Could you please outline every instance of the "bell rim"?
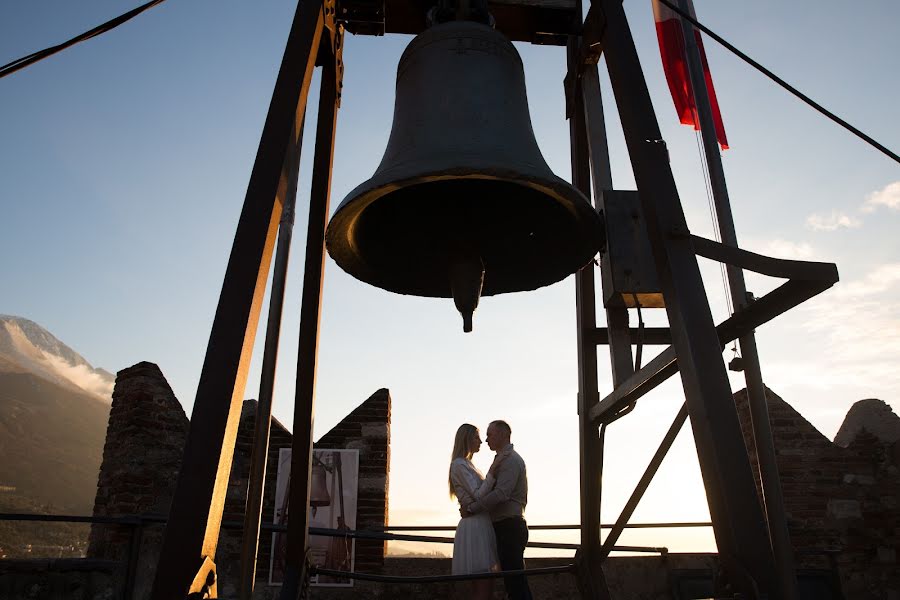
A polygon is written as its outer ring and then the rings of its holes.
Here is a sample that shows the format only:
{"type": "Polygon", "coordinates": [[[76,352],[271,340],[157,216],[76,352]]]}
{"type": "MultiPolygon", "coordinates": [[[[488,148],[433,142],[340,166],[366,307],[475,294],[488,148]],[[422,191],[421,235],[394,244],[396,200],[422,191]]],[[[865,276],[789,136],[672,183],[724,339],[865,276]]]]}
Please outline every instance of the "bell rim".
{"type": "MultiPolygon", "coordinates": [[[[390,279],[379,275],[376,269],[369,267],[354,243],[354,231],[364,210],[389,193],[402,188],[445,180],[494,180],[530,188],[548,195],[567,211],[584,234],[583,239],[587,240],[592,229],[599,232],[602,225],[602,217],[582,192],[564,180],[554,175],[548,177],[535,177],[534,173],[526,176],[518,172],[493,170],[489,173],[453,168],[442,172],[411,176],[401,180],[375,182],[371,179],[354,188],[344,199],[332,215],[326,230],[325,242],[328,253],[338,266],[351,276],[372,286],[403,295],[437,298],[452,298],[449,289],[438,291],[422,287],[410,292],[414,286],[396,286],[390,279]]],[[[486,296],[535,290],[560,282],[592,261],[600,249],[601,238],[598,233],[596,244],[581,243],[583,260],[572,261],[571,269],[562,275],[536,280],[533,285],[495,287],[486,285],[481,295],[486,296]]]]}

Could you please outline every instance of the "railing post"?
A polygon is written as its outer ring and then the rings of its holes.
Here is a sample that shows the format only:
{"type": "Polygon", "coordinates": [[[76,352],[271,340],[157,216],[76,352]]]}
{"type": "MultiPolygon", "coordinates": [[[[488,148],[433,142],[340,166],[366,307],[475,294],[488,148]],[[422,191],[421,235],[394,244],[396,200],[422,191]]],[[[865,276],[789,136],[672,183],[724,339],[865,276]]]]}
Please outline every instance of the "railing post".
{"type": "Polygon", "coordinates": [[[123,590],[123,595],[126,600],[133,600],[135,597],[136,575],[142,541],[144,523],[142,517],[138,517],[130,525],[129,553],[126,566],[126,575],[123,590]]]}

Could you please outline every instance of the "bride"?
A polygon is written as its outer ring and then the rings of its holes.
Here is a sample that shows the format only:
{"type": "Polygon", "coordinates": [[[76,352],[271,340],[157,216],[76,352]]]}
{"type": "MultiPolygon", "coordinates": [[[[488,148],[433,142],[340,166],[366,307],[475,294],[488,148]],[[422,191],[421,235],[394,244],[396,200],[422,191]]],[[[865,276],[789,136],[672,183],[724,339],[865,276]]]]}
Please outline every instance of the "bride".
{"type": "MultiPolygon", "coordinates": [[[[485,478],[470,460],[473,454],[479,451],[482,442],[478,428],[470,424],[462,424],[456,433],[449,472],[449,488],[451,498],[456,497],[461,506],[467,506],[489,492],[495,484],[495,471],[504,458],[498,455],[485,478]]],[[[480,573],[499,570],[495,535],[490,517],[486,511],[461,519],[456,529],[452,562],[452,574],[480,573]]],[[[493,587],[492,579],[472,579],[472,600],[484,600],[492,597],[493,587]]]]}

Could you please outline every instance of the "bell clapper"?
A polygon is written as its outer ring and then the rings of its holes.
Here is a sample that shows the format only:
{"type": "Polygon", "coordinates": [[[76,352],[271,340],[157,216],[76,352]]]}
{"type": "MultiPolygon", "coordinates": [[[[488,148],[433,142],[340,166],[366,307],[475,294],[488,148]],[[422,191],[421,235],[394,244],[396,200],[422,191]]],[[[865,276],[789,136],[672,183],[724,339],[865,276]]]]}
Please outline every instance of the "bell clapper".
{"type": "Polygon", "coordinates": [[[456,306],[463,318],[463,331],[469,333],[473,328],[473,314],[478,305],[482,290],[485,270],[482,259],[475,252],[460,252],[450,259],[449,274],[451,292],[456,306]]]}

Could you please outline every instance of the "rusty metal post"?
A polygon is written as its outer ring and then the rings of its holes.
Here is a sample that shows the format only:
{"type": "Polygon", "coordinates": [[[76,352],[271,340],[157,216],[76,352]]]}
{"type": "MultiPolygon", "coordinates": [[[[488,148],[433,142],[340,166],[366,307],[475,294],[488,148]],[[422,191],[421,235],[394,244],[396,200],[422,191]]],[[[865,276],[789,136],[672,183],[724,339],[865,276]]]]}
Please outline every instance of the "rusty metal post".
{"type": "Polygon", "coordinates": [[[278,225],[287,187],[283,169],[288,145],[297,116],[303,114],[310,80],[323,29],[321,1],[312,0],[298,5],[270,105],[226,271],[193,409],[190,428],[151,594],[152,600],[170,600],[186,597],[197,585],[215,591],[215,556],[246,380],[278,225]]]}
{"type": "Polygon", "coordinates": [[[143,536],[144,520],[140,517],[136,517],[130,525],[129,548],[129,553],[125,571],[125,580],[123,586],[123,595],[126,600],[134,600],[136,596],[135,591],[135,587],[137,576],[137,568],[141,550],[143,536]]]}
{"type": "MultiPolygon", "coordinates": [[[[298,600],[307,580],[308,520],[315,395],[315,384],[323,275],[325,256],[325,231],[328,219],[335,131],[338,103],[337,86],[338,57],[323,62],[318,111],[315,151],[311,188],[301,312],[293,429],[293,437],[289,497],[287,543],[284,581],[280,596],[280,600],[298,600]]],[[[334,37],[338,53],[343,39],[338,31],[334,37]]]]}
{"type": "MultiPolygon", "coordinates": [[[[782,593],[784,600],[793,600],[797,595],[797,585],[793,554],[784,507],[783,497],[760,363],[754,332],[739,337],[744,369],[753,434],[758,462],[762,494],[762,500],[782,593]]],[[[705,151],[718,226],[723,244],[736,248],[738,244],[723,167],[719,150],[707,86],[694,26],[685,19],[681,19],[689,74],[701,127],[701,134],[705,151]]],[[[741,311],[749,304],[743,270],[733,264],[726,264],[729,289],[735,312],[741,311]]],[[[674,0],[684,12],[688,11],[686,0],[674,0]]]]}

